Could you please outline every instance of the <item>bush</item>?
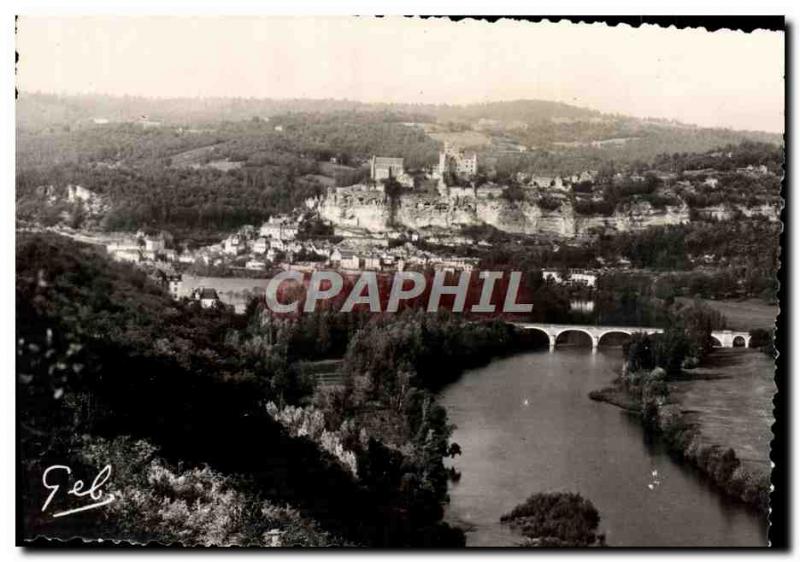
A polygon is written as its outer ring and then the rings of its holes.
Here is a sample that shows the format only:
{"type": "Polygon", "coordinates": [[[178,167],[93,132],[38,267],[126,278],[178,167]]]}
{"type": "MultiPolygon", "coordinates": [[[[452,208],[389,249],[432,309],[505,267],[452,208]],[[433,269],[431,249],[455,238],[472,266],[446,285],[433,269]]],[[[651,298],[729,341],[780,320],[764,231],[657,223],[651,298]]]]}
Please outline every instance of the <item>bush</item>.
{"type": "Polygon", "coordinates": [[[114,458],[115,475],[109,482],[109,491],[118,499],[107,506],[107,517],[118,528],[112,537],[140,543],[183,544],[190,546],[333,546],[343,544],[317,527],[312,521],[303,519],[298,511],[287,505],[281,506],[265,501],[251,491],[246,481],[225,475],[206,466],[183,468],[169,464],[157,456],[155,447],[144,441],[135,441],[129,438],[119,438],[114,440],[86,439],[84,457],[88,465],[101,466],[114,458]]]}
{"type": "Polygon", "coordinates": [[[530,496],[524,503],[517,506],[509,513],[502,516],[500,520],[523,534],[526,538],[532,540],[526,545],[578,547],[604,544],[604,537],[596,533],[600,519],[599,513],[590,501],[585,499],[578,493],[537,493],[530,496]]]}

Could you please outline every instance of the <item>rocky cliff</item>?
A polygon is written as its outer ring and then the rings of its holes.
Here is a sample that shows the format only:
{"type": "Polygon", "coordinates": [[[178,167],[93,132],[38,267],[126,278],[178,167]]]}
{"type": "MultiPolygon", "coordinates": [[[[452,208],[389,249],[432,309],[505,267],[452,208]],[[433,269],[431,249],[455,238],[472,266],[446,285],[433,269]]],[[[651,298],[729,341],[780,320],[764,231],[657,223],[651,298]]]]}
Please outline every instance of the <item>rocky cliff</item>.
{"type": "MultiPolygon", "coordinates": [[[[394,199],[379,191],[358,190],[348,191],[341,189],[330,192],[315,203],[321,216],[336,225],[363,229],[372,232],[381,232],[394,228],[407,228],[421,230],[432,228],[455,228],[472,225],[489,225],[506,232],[520,234],[543,234],[574,238],[600,231],[634,231],[656,226],[681,224],[690,221],[689,208],[685,204],[657,209],[645,201],[618,207],[612,215],[579,215],[568,198],[563,198],[559,207],[545,210],[533,199],[509,201],[501,197],[449,197],[430,194],[405,194],[394,199]]],[[[761,214],[777,219],[777,210],[769,207],[742,210],[746,215],[761,214]]],[[[713,215],[730,214],[714,208],[713,215]]]]}

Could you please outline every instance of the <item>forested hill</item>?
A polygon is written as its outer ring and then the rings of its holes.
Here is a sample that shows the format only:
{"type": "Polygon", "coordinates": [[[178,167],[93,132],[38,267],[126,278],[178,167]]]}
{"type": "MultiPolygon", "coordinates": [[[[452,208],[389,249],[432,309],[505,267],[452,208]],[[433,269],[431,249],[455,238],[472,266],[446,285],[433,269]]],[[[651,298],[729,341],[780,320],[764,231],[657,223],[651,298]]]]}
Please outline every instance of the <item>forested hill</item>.
{"type": "MultiPolygon", "coordinates": [[[[502,126],[507,125],[516,126],[549,123],[569,127],[603,123],[629,127],[633,125],[684,130],[690,135],[696,135],[700,131],[722,133],[727,129],[709,129],[661,119],[642,119],[620,115],[605,114],[593,109],[553,101],[524,99],[460,105],[440,104],[374,103],[335,99],[196,98],[172,98],[158,99],[132,96],[66,95],[21,92],[16,103],[17,127],[33,131],[55,127],[89,125],[95,118],[106,119],[112,122],[133,122],[144,118],[174,125],[181,125],[246,120],[254,117],[265,118],[291,113],[366,112],[402,114],[406,122],[468,123],[483,120],[502,126]]],[[[749,139],[770,142],[781,142],[780,135],[750,131],[740,133],[749,139]]],[[[722,143],[737,141],[727,138],[722,143]]]]}
{"type": "Polygon", "coordinates": [[[397,112],[407,116],[409,121],[495,119],[499,120],[532,122],[553,119],[584,119],[600,117],[600,112],[563,103],[538,100],[521,100],[464,105],[369,103],[348,100],[322,99],[193,98],[179,98],[159,99],[129,96],[76,95],[72,96],[22,92],[17,101],[17,123],[19,127],[33,130],[56,126],[73,126],[100,117],[115,122],[134,121],[144,117],[173,124],[246,120],[255,117],[270,117],[287,113],[326,113],[342,111],[377,112],[397,112]]]}
{"type": "MultiPolygon", "coordinates": [[[[377,476],[370,481],[360,469],[359,479],[307,438],[292,438],[265,410],[266,401],[298,403],[300,373],[289,369],[280,351],[267,346],[251,354],[236,336],[248,322],[225,309],[206,309],[174,300],[134,267],[113,262],[95,248],[54,235],[22,235],[17,238],[16,283],[18,422],[24,509],[30,534],[72,539],[76,518],[53,519],[41,513],[46,491],[41,485],[42,470],[55,463],[82,469],[91,451],[106,451],[93,468],[114,460],[113,492],[125,497],[119,516],[88,520],[98,534],[128,540],[169,542],[213,535],[206,544],[257,544],[274,514],[288,504],[302,515],[302,528],[318,521],[321,529],[351,544],[386,547],[463,546],[463,535],[442,523],[440,502],[422,489],[415,496],[401,470],[391,482],[379,458],[364,457],[377,476]],[[210,469],[219,475],[212,491],[235,489],[254,500],[246,505],[218,503],[223,492],[205,493],[208,488],[163,478],[162,463],[178,465],[192,483],[210,469]],[[159,451],[158,486],[148,479],[148,465],[139,463],[140,452],[153,446],[159,451]],[[150,512],[134,509],[143,498],[150,498],[150,512]],[[130,454],[130,439],[139,441],[138,453],[130,454]],[[163,532],[179,526],[177,539],[163,532]],[[206,519],[197,514],[208,511],[214,516],[206,519]]],[[[309,545],[290,541],[286,546],[309,545]]]]}
{"type": "Polygon", "coordinates": [[[367,104],[336,100],[173,99],[163,100],[93,96],[60,96],[22,93],[17,103],[16,174],[17,218],[52,225],[70,216],[74,227],[83,226],[83,216],[49,200],[49,185],[63,190],[69,184],[81,185],[104,198],[109,209],[93,221],[106,230],[134,230],[144,227],[164,228],[188,236],[208,236],[264,220],[276,213],[289,212],[332,185],[345,186],[364,180],[369,174],[368,158],[375,155],[403,157],[406,169],[421,176],[436,163],[443,143],[450,142],[477,153],[482,176],[506,186],[520,173],[531,175],[572,175],[589,170],[646,168],[656,159],[709,151],[744,142],[762,141],[779,148],[783,141],[778,135],[705,128],[611,115],[559,103],[528,100],[457,106],[367,104]]]}

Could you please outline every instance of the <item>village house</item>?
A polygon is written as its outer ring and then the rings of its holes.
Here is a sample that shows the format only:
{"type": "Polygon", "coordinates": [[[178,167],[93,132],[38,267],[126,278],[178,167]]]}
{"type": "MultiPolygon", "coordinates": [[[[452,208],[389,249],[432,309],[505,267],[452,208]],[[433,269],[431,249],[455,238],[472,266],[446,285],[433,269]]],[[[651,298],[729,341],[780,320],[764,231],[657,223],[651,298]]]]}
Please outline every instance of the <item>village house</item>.
{"type": "Polygon", "coordinates": [[[361,266],[361,260],[358,255],[353,252],[345,251],[341,251],[341,258],[339,264],[342,269],[358,270],[361,266]]]}
{"type": "Polygon", "coordinates": [[[364,264],[363,268],[366,270],[381,270],[381,260],[379,256],[375,255],[368,255],[364,257],[364,264]]]}
{"type": "Polygon", "coordinates": [[[440,271],[452,272],[459,271],[472,272],[477,266],[480,260],[476,258],[460,257],[449,257],[447,258],[443,258],[433,262],[433,269],[440,271]]]}
{"type": "Polygon", "coordinates": [[[172,249],[164,249],[160,254],[161,259],[165,261],[173,262],[177,260],[177,254],[176,250],[172,249]]]}
{"type": "Polygon", "coordinates": [[[117,249],[111,252],[112,259],[116,261],[120,262],[135,263],[133,264],[139,263],[142,259],[141,253],[139,249],[130,249],[126,248],[124,249],[117,249]]]}
{"type": "Polygon", "coordinates": [[[199,287],[193,290],[191,297],[193,301],[199,302],[202,308],[206,309],[214,307],[219,302],[219,298],[216,290],[212,288],[199,287]]]}
{"type": "Polygon", "coordinates": [[[246,269],[251,270],[258,271],[262,271],[266,270],[266,264],[264,261],[258,260],[253,259],[246,262],[245,267],[246,269]]]}
{"type": "Polygon", "coordinates": [[[144,237],[144,246],[146,251],[151,252],[160,252],[164,250],[166,245],[165,237],[161,233],[156,235],[148,235],[144,237]]]}
{"type": "MultiPolygon", "coordinates": [[[[293,241],[285,244],[285,251],[294,253],[298,253],[302,251],[304,247],[300,242],[293,241]]],[[[310,252],[319,254],[323,253],[318,250],[312,243],[307,250],[310,252]]]]}
{"type": "Polygon", "coordinates": [[[289,223],[289,217],[281,216],[276,216],[271,218],[259,228],[259,235],[281,240],[293,240],[297,235],[299,230],[296,224],[289,223]]]}
{"type": "Polygon", "coordinates": [[[562,276],[561,272],[553,270],[543,270],[542,274],[544,281],[551,280],[559,284],[564,284],[568,283],[577,284],[584,284],[590,287],[596,287],[597,275],[586,271],[574,270],[569,271],[566,277],[562,276]]]}
{"type": "Polygon", "coordinates": [[[171,273],[166,275],[166,279],[168,286],[168,290],[170,294],[174,299],[178,299],[179,297],[182,286],[182,275],[179,273],[171,273]]]}
{"type": "Polygon", "coordinates": [[[173,298],[178,299],[182,284],[182,275],[173,271],[167,271],[157,268],[151,271],[148,276],[153,281],[159,286],[170,294],[173,298]]]}
{"type": "Polygon", "coordinates": [[[269,246],[267,238],[262,236],[258,238],[253,242],[252,247],[252,251],[257,254],[265,254],[269,246]]]}
{"type": "Polygon", "coordinates": [[[224,245],[223,252],[229,255],[238,255],[246,251],[246,242],[237,234],[235,234],[230,236],[225,240],[224,245]]]}

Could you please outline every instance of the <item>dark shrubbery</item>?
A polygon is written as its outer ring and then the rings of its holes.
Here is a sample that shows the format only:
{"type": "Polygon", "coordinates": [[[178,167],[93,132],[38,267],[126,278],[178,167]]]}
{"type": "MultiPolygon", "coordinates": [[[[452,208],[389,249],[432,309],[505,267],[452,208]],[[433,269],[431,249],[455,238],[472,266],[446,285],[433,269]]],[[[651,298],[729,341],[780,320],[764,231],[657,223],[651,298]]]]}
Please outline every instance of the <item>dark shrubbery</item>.
{"type": "Polygon", "coordinates": [[[550,211],[554,211],[561,207],[561,202],[559,199],[552,197],[541,197],[537,202],[538,207],[543,210],[550,211]]]}
{"type": "Polygon", "coordinates": [[[571,547],[602,546],[605,541],[604,536],[597,534],[600,517],[597,510],[590,501],[575,493],[537,493],[529,497],[524,503],[517,506],[509,513],[502,516],[500,520],[523,534],[529,541],[522,546],[571,547]]]}
{"type": "Polygon", "coordinates": [[[771,357],[774,357],[776,353],[775,342],[775,330],[773,329],[769,330],[757,328],[750,331],[751,338],[749,343],[749,347],[759,349],[771,357]]]}
{"type": "MultiPolygon", "coordinates": [[[[23,483],[22,497],[26,537],[41,532],[42,470],[49,465],[70,462],[81,467],[84,435],[112,440],[126,436],[153,443],[163,461],[190,473],[206,465],[222,478],[242,476],[253,498],[263,498],[275,505],[291,504],[327,532],[355,544],[377,546],[445,546],[427,541],[446,540],[449,546],[463,545],[463,534],[440,522],[442,498],[427,487],[427,478],[396,485],[402,493],[385,494],[380,488],[380,469],[367,481],[357,481],[333,457],[308,440],[291,437],[264,409],[266,400],[302,391],[282,356],[258,364],[226,335],[245,321],[223,311],[204,311],[176,302],[131,266],[113,263],[94,248],[50,235],[19,237],[17,251],[17,363],[20,467],[23,483]]],[[[423,401],[417,409],[428,409],[416,427],[422,435],[444,418],[423,401]]],[[[430,451],[420,450],[420,455],[446,454],[446,431],[430,451]]],[[[72,537],[70,523],[79,519],[64,518],[59,536],[72,537]]],[[[217,476],[197,474],[200,486],[213,485],[217,476]]],[[[210,530],[197,512],[197,537],[210,530]]],[[[156,525],[150,540],[159,539],[156,525]]],[[[183,508],[173,501],[178,516],[183,508]]],[[[55,528],[51,524],[46,532],[52,536],[55,528]]],[[[147,534],[144,520],[139,530],[147,534]]]]}

